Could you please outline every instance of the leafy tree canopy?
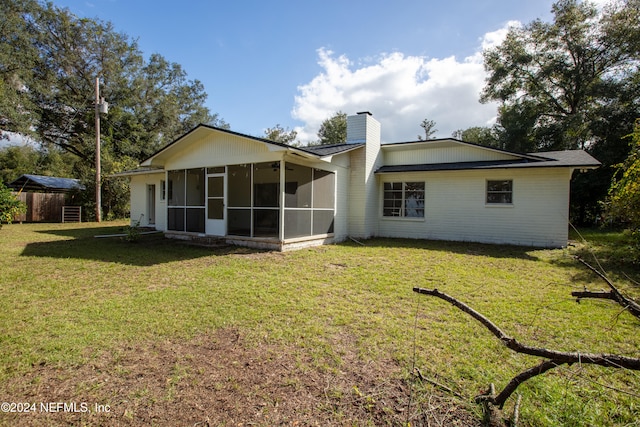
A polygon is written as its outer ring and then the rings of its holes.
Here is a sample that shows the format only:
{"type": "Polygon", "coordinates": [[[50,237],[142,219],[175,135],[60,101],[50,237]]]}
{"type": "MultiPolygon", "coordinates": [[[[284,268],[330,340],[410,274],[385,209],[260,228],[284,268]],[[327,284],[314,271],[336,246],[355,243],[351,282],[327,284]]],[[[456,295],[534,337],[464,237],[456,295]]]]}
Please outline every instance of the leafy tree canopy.
{"type": "MultiPolygon", "coordinates": [[[[166,144],[201,123],[227,128],[227,124],[204,105],[207,95],[201,82],[187,79],[187,74],[180,65],[169,61],[159,54],[144,58],[135,41],[125,34],[117,32],[111,23],[93,19],[78,18],[67,10],[34,0],[0,0],[0,79],[0,136],[7,136],[8,131],[28,135],[48,147],[55,147],[74,156],[72,175],[84,180],[87,188],[93,188],[95,156],[95,78],[100,77],[100,93],[110,105],[108,116],[103,114],[101,124],[103,167],[103,176],[134,166],[166,144]]],[[[122,200],[122,195],[111,194],[107,183],[103,197],[106,213],[113,198],[122,200]]],[[[62,170],[54,174],[65,177],[69,171],[62,170]]]]}
{"type": "Polygon", "coordinates": [[[494,128],[477,126],[462,130],[453,131],[452,137],[466,142],[470,142],[482,145],[500,148],[496,137],[494,128]]]}
{"type": "Polygon", "coordinates": [[[294,144],[297,137],[297,133],[295,130],[291,130],[283,128],[280,124],[276,124],[276,126],[272,128],[267,128],[265,131],[265,139],[286,144],[294,144]]]}
{"type": "Polygon", "coordinates": [[[72,155],[63,151],[55,146],[45,146],[35,147],[31,145],[23,145],[19,146],[8,146],[0,149],[0,182],[7,184],[24,174],[34,174],[39,175],[68,177],[73,175],[72,168],[75,160],[72,155]]]}
{"type": "Polygon", "coordinates": [[[625,0],[612,3],[599,12],[592,3],[573,0],[560,0],[553,5],[554,22],[549,23],[538,20],[522,27],[512,27],[501,45],[484,52],[485,67],[489,74],[481,99],[485,101],[500,101],[499,120],[503,133],[511,140],[520,139],[524,145],[537,150],[591,148],[598,144],[619,143],[620,137],[631,130],[634,114],[640,111],[640,81],[638,77],[640,62],[640,0],[625,0]],[[612,135],[600,124],[608,120],[608,127],[616,127],[625,133],[612,135]]]}
{"type": "Polygon", "coordinates": [[[609,193],[607,211],[613,218],[626,224],[630,225],[639,244],[640,244],[640,118],[636,123],[631,142],[631,153],[623,164],[619,165],[619,172],[613,181],[609,193]]]}
{"type": "Polygon", "coordinates": [[[319,145],[325,145],[346,143],[347,137],[347,114],[339,110],[331,117],[323,121],[317,134],[319,139],[319,145]]]}

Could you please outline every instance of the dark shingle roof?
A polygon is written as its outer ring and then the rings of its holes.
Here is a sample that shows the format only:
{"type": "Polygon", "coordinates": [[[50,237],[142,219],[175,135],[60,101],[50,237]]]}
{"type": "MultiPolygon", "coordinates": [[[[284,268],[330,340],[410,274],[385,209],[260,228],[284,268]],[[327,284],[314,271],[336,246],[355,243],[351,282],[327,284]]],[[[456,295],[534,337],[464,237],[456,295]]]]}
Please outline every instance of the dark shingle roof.
{"type": "Polygon", "coordinates": [[[24,174],[9,184],[8,187],[18,190],[29,191],[39,191],[62,192],[70,191],[75,189],[84,190],[85,187],[82,185],[78,179],[65,178],[45,176],[38,175],[24,174]]]}
{"type": "Polygon", "coordinates": [[[595,168],[602,164],[583,150],[573,150],[571,151],[563,151],[531,153],[527,156],[534,156],[537,158],[515,158],[511,160],[479,161],[472,162],[438,163],[388,166],[382,166],[375,173],[412,172],[458,170],[502,169],[513,168],[567,167],[582,168],[595,168]]]}
{"type": "Polygon", "coordinates": [[[359,147],[364,146],[364,143],[354,143],[350,144],[341,144],[323,145],[300,147],[307,151],[322,157],[337,154],[351,150],[359,147]]]}

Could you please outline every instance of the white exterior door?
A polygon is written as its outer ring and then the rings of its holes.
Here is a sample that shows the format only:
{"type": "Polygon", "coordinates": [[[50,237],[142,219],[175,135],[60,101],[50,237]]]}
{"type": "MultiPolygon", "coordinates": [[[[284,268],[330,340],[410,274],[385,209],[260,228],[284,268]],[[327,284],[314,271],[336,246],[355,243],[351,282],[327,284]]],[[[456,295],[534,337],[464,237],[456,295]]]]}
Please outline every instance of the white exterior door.
{"type": "Polygon", "coordinates": [[[214,236],[226,236],[226,186],[224,173],[207,174],[207,191],[206,234],[214,236]]]}

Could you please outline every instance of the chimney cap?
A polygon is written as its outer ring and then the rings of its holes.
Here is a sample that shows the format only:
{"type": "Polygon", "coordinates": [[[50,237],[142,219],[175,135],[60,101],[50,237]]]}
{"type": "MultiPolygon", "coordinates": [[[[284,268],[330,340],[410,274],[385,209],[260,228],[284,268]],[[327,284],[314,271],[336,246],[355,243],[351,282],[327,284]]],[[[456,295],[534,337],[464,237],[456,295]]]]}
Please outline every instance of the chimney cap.
{"type": "Polygon", "coordinates": [[[360,115],[361,115],[365,114],[371,116],[373,116],[371,112],[367,111],[361,111],[363,112],[358,112],[355,114],[360,115]]]}

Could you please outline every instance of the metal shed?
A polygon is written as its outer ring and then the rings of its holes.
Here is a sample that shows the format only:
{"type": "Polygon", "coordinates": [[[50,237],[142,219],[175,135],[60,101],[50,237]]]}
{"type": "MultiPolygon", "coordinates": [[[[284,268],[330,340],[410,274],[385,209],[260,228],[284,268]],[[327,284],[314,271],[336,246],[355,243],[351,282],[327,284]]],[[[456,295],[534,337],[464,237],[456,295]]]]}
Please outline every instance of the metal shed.
{"type": "Polygon", "coordinates": [[[84,190],[85,188],[78,179],[45,176],[28,174],[24,174],[12,182],[7,185],[14,190],[17,197],[27,205],[27,212],[16,217],[14,221],[21,222],[59,222],[63,221],[63,207],[65,207],[68,192],[75,190],[84,190]]]}

